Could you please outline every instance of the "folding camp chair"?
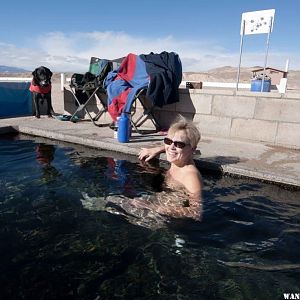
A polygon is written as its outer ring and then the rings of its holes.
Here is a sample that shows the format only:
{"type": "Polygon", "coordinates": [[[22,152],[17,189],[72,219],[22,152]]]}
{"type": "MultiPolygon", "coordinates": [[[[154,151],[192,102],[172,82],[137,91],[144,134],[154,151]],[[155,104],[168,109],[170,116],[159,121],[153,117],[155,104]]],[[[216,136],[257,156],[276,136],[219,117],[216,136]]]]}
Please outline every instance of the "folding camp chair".
{"type": "Polygon", "coordinates": [[[150,120],[154,126],[155,127],[155,131],[160,131],[161,127],[154,114],[154,107],[153,102],[149,100],[146,96],[147,88],[143,88],[138,91],[135,96],[130,109],[131,119],[130,117],[132,127],[133,127],[136,132],[140,134],[144,134],[146,131],[141,129],[141,126],[148,120],[150,120]],[[136,118],[137,112],[137,102],[141,103],[142,109],[143,111],[136,118]]]}
{"type": "Polygon", "coordinates": [[[115,69],[119,66],[118,62],[92,57],[91,60],[89,70],[86,74],[80,74],[76,73],[72,75],[70,86],[71,93],[72,93],[76,102],[77,108],[69,120],[74,121],[77,119],[77,114],[83,111],[86,113],[95,126],[101,126],[96,123],[105,112],[107,112],[107,97],[105,91],[103,87],[103,82],[109,72],[115,69]],[[93,118],[87,107],[92,100],[97,96],[102,106],[98,113],[93,118]]]}
{"type": "Polygon", "coordinates": [[[110,72],[106,78],[104,85],[108,96],[107,101],[108,111],[114,121],[123,113],[131,115],[131,123],[133,128],[140,133],[144,132],[138,128],[148,120],[150,120],[158,131],[160,127],[154,114],[154,109],[156,106],[160,108],[167,104],[171,104],[179,101],[179,93],[178,88],[182,78],[182,68],[179,56],[173,52],[163,52],[159,54],[137,55],[131,53],[124,59],[116,72],[110,72]],[[142,116],[134,120],[134,112],[137,107],[137,102],[141,103],[143,110],[142,116]]]}

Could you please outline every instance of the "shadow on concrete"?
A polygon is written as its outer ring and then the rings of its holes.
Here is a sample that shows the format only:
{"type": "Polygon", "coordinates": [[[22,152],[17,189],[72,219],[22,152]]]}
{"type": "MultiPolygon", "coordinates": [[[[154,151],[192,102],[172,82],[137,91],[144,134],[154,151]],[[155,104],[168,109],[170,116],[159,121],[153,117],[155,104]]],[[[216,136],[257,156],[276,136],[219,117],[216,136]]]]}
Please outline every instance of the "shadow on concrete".
{"type": "Polygon", "coordinates": [[[197,156],[193,159],[195,159],[195,163],[197,167],[201,170],[203,170],[213,172],[221,173],[224,171],[223,170],[222,166],[227,165],[234,164],[244,161],[239,158],[240,157],[232,156],[219,156],[204,158],[199,157],[201,156],[197,156]]]}
{"type": "Polygon", "coordinates": [[[156,116],[161,127],[162,128],[169,128],[170,126],[178,117],[180,115],[189,120],[193,121],[196,114],[196,109],[194,105],[191,97],[189,93],[188,92],[186,93],[181,95],[180,101],[175,103],[166,105],[162,108],[156,107],[155,110],[155,116],[156,116]]]}

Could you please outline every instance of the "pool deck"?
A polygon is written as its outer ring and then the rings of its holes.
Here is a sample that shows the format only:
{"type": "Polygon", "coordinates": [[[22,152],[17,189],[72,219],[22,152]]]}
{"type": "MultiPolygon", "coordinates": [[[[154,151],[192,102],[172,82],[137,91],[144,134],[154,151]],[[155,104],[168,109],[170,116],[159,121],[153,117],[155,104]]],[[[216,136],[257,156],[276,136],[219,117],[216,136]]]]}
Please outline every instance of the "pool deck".
{"type": "MultiPolygon", "coordinates": [[[[300,188],[300,150],[289,149],[281,147],[276,147],[266,144],[217,138],[213,137],[203,136],[198,146],[199,153],[195,155],[195,159],[200,168],[217,171],[221,171],[222,173],[253,178],[289,186],[295,188],[300,188]]],[[[119,143],[113,136],[113,132],[108,126],[98,127],[94,125],[91,121],[82,121],[75,123],[68,121],[62,121],[41,116],[41,120],[31,116],[29,117],[24,117],[0,119],[0,134],[7,133],[14,131],[35,136],[48,138],[59,141],[68,142],[111,151],[115,151],[131,155],[137,155],[141,147],[150,147],[156,145],[161,145],[164,134],[160,133],[141,135],[134,132],[129,143],[119,143]]],[[[165,155],[161,155],[161,159],[165,159],[165,155]]]]}

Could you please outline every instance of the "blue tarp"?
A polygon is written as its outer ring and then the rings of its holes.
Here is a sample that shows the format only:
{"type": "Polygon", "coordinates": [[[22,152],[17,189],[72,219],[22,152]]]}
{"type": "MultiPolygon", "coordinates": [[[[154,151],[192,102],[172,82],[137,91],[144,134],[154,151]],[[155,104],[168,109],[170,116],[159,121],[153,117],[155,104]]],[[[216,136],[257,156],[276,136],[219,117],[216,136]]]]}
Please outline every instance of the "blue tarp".
{"type": "Polygon", "coordinates": [[[32,115],[32,98],[31,93],[29,90],[30,82],[0,82],[0,117],[19,116],[32,115]]]}

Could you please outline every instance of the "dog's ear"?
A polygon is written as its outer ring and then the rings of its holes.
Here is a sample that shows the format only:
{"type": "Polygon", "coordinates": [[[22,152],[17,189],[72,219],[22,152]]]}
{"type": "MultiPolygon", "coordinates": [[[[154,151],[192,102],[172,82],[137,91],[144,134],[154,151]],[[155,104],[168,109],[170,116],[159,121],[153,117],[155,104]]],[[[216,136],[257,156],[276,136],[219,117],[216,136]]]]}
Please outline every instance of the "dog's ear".
{"type": "Polygon", "coordinates": [[[33,77],[36,78],[37,74],[37,69],[35,69],[32,73],[33,77]]]}
{"type": "Polygon", "coordinates": [[[47,75],[48,73],[50,77],[51,78],[53,74],[51,70],[49,68],[45,67],[44,67],[46,71],[47,75]]]}

